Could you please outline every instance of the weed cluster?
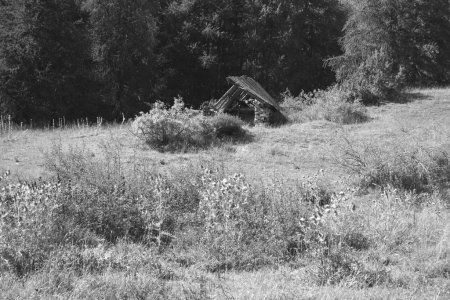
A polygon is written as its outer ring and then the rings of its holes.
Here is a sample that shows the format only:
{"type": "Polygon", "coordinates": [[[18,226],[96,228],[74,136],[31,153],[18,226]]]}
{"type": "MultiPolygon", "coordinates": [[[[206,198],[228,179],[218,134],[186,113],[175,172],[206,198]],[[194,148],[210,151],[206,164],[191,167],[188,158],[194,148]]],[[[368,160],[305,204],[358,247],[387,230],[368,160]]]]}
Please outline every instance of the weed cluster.
{"type": "Polygon", "coordinates": [[[360,185],[362,188],[375,187],[384,187],[391,186],[395,188],[403,189],[419,193],[424,192],[429,192],[435,189],[448,186],[450,179],[450,155],[445,147],[425,147],[404,142],[398,142],[383,146],[374,144],[369,142],[363,143],[355,143],[343,137],[344,142],[341,146],[339,155],[336,158],[337,163],[350,172],[358,176],[360,180],[360,185]]]}

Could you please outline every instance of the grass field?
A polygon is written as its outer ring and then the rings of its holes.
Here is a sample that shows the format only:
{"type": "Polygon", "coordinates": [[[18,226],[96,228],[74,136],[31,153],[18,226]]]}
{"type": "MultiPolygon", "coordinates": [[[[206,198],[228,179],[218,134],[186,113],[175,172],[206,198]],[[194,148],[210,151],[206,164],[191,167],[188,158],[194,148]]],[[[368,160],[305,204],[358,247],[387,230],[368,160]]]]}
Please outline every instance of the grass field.
{"type": "Polygon", "coordinates": [[[256,190],[282,190],[291,195],[278,198],[294,201],[297,186],[305,189],[305,182],[314,178],[314,184],[334,195],[344,191],[348,196],[343,208],[336,209],[337,216],[323,221],[327,231],[342,237],[355,232],[367,238],[369,246],[345,253],[345,249],[338,248],[340,257],[350,255],[349,270],[357,264],[357,271],[346,272],[345,261],[330,261],[330,256],[298,256],[289,260],[279,260],[254,268],[230,268],[223,272],[211,272],[208,266],[211,260],[206,250],[196,247],[188,229],[177,231],[175,235],[180,242],[172,249],[162,253],[153,248],[123,240],[115,244],[100,244],[91,249],[77,250],[80,257],[90,257],[106,263],[104,268],[96,261],[94,271],[84,270],[79,273],[46,265],[43,271],[36,271],[21,279],[0,267],[0,299],[302,299],[450,299],[450,194],[449,190],[450,170],[447,156],[450,151],[450,89],[409,89],[407,103],[390,103],[368,108],[369,121],[361,124],[343,125],[320,120],[299,124],[291,124],[277,128],[257,127],[247,128],[252,138],[245,142],[228,143],[202,151],[186,153],[161,153],[150,149],[135,138],[127,124],[85,128],[15,131],[9,136],[0,136],[0,171],[11,170],[13,180],[34,179],[38,177],[50,177],[54,175],[46,166],[52,155],[69,151],[88,153],[91,159],[102,159],[106,148],[115,153],[125,173],[137,167],[142,167],[157,173],[189,177],[200,166],[213,166],[221,169],[224,174],[241,173],[256,190]],[[426,175],[426,186],[433,180],[439,183],[429,190],[420,191],[408,189],[410,169],[426,175]],[[428,153],[443,155],[439,162],[439,174],[433,177],[428,163],[428,153]],[[360,174],[351,171],[351,165],[356,154],[363,163],[358,166],[360,174]],[[362,188],[361,175],[376,185],[362,188]],[[386,176],[378,168],[384,161],[388,162],[386,176]],[[181,258],[193,261],[185,266],[179,262],[181,258]],[[331,280],[336,272],[341,274],[338,281],[331,280]],[[317,279],[321,276],[327,276],[326,282],[317,279]],[[411,167],[409,162],[418,162],[416,166],[411,167]]]}

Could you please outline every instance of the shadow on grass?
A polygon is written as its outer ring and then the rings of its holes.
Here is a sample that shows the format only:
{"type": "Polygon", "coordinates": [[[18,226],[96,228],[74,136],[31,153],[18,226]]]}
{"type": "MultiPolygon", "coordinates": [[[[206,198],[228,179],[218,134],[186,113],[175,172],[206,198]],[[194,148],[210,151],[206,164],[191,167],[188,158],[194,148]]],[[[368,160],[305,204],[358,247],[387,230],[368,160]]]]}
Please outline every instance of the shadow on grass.
{"type": "Polygon", "coordinates": [[[219,144],[224,145],[243,145],[253,143],[255,140],[256,135],[247,130],[245,130],[238,135],[223,136],[217,139],[219,144]]]}
{"type": "Polygon", "coordinates": [[[188,153],[199,153],[215,147],[221,147],[228,148],[237,145],[244,145],[249,144],[255,142],[255,135],[247,130],[242,130],[241,132],[232,134],[224,134],[219,137],[216,137],[208,141],[200,143],[188,143],[176,141],[163,145],[152,145],[148,143],[143,142],[141,145],[143,150],[154,150],[160,153],[169,153],[173,154],[188,153]]]}
{"type": "Polygon", "coordinates": [[[405,92],[401,94],[405,99],[405,103],[408,103],[420,100],[429,100],[433,98],[428,95],[420,92],[405,92]]]}
{"type": "Polygon", "coordinates": [[[382,106],[393,103],[398,104],[405,104],[420,100],[429,100],[433,98],[429,95],[419,92],[413,92],[405,91],[401,92],[395,91],[391,91],[386,97],[385,99],[377,99],[375,98],[368,102],[365,102],[364,105],[368,107],[373,106],[382,106]]]}
{"type": "Polygon", "coordinates": [[[386,105],[391,103],[400,104],[406,104],[411,103],[417,101],[425,100],[429,100],[433,98],[428,95],[420,92],[403,92],[392,97],[387,100],[382,100],[376,103],[371,104],[366,106],[381,106],[386,105]]]}

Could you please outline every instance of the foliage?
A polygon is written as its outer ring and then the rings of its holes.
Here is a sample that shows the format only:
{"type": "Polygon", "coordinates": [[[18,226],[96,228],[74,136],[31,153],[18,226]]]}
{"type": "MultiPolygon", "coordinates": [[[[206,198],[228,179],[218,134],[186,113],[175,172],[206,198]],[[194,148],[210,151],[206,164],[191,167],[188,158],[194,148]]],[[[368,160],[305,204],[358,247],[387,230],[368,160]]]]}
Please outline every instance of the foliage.
{"type": "Polygon", "coordinates": [[[325,91],[318,90],[313,92],[308,93],[302,92],[299,96],[294,97],[288,93],[284,95],[285,99],[281,105],[286,109],[291,121],[296,122],[305,122],[315,120],[325,120],[341,124],[351,124],[364,122],[368,120],[367,109],[358,101],[348,101],[348,93],[343,89],[336,86],[325,91]]]}
{"type": "Polygon", "coordinates": [[[202,178],[204,187],[198,209],[204,225],[204,232],[203,243],[210,246],[210,250],[219,262],[228,262],[223,266],[231,268],[236,262],[233,258],[237,257],[244,244],[249,242],[249,227],[251,220],[251,209],[249,205],[250,188],[241,174],[236,174],[219,181],[215,178],[210,170],[205,170],[205,174],[202,178]]]}
{"type": "Polygon", "coordinates": [[[111,149],[102,160],[95,159],[89,151],[73,150],[64,154],[60,148],[55,148],[47,160],[47,167],[57,175],[59,180],[13,183],[8,182],[6,175],[0,182],[0,259],[0,271],[5,268],[4,261],[10,271],[20,276],[41,268],[54,250],[70,245],[80,247],[95,247],[100,244],[114,243],[123,238],[136,242],[153,242],[155,234],[159,236],[162,231],[173,234],[178,216],[196,210],[200,196],[199,194],[200,178],[196,181],[194,174],[188,178],[182,178],[181,174],[185,175],[187,171],[180,171],[180,175],[161,176],[136,168],[134,173],[126,177],[116,152],[111,149]]]}
{"type": "Polygon", "coordinates": [[[2,14],[0,18],[1,33],[0,68],[2,86],[0,90],[2,113],[14,114],[17,119],[55,118],[64,115],[69,119],[85,115],[100,115],[105,118],[133,115],[154,99],[169,99],[179,94],[183,95],[190,105],[198,106],[204,101],[220,95],[226,88],[226,75],[248,74],[258,80],[273,93],[287,86],[295,91],[326,86],[333,81],[331,70],[323,68],[322,59],[339,53],[337,39],[344,21],[344,15],[338,0],[323,0],[314,2],[285,0],[279,2],[179,0],[151,1],[141,0],[132,2],[121,0],[108,1],[90,0],[86,1],[66,0],[56,2],[29,0],[17,1],[3,0],[0,6],[2,14]]]}
{"type": "Polygon", "coordinates": [[[164,56],[170,58],[164,66],[172,71],[167,82],[169,90],[184,95],[191,104],[198,105],[201,101],[219,96],[226,88],[226,77],[230,75],[247,74],[253,77],[270,91],[276,93],[287,87],[297,93],[302,89],[323,88],[333,81],[331,70],[323,69],[323,59],[339,53],[337,41],[345,16],[337,0],[323,0],[311,2],[302,0],[264,1],[240,1],[228,0],[224,1],[185,0],[181,1],[167,1],[167,6],[162,15],[159,38],[162,42],[160,48],[164,56]]]}
{"type": "Polygon", "coordinates": [[[73,228],[71,223],[71,219],[62,218],[61,211],[65,209],[57,199],[64,197],[61,185],[56,183],[39,182],[35,184],[24,183],[4,185],[0,192],[0,255],[11,272],[21,276],[41,266],[43,262],[47,257],[49,252],[58,247],[58,244],[64,243],[73,228]]]}
{"type": "Polygon", "coordinates": [[[450,4],[445,0],[434,1],[430,3],[418,0],[413,1],[401,0],[367,0],[363,1],[348,1],[350,5],[349,16],[344,28],[345,34],[341,41],[344,54],[328,60],[329,64],[335,69],[338,81],[353,93],[353,97],[367,103],[378,101],[377,99],[392,99],[392,93],[406,84],[448,83],[448,74],[450,60],[449,53],[450,20],[448,16],[450,9],[450,4]]]}
{"type": "Polygon", "coordinates": [[[156,6],[156,1],[141,0],[130,2],[125,0],[103,1],[94,0],[86,2],[85,7],[90,13],[90,18],[93,58],[97,64],[97,75],[105,85],[105,89],[102,94],[112,97],[114,112],[116,116],[123,112],[128,116],[144,105],[142,101],[147,101],[154,92],[153,88],[157,83],[155,71],[156,59],[153,49],[156,43],[155,36],[157,31],[155,17],[153,13],[156,6]]]}
{"type": "Polygon", "coordinates": [[[346,90],[348,100],[368,104],[399,97],[398,91],[406,84],[444,84],[449,82],[450,58],[449,3],[445,0],[427,1],[387,0],[320,0],[312,2],[307,0],[257,1],[241,0],[212,1],[198,0],[131,1],[69,0],[58,1],[30,0],[2,0],[0,4],[0,37],[3,42],[0,46],[0,114],[12,114],[15,122],[64,117],[68,120],[83,116],[111,119],[134,115],[156,99],[163,99],[166,104],[176,95],[182,94],[190,106],[197,107],[206,100],[220,96],[226,89],[226,76],[246,74],[256,79],[274,95],[288,87],[294,94],[328,87],[334,80],[330,66],[335,70],[338,83],[346,90]],[[345,23],[344,36],[341,40],[341,50],[338,41],[345,23]]]}
{"type": "Polygon", "coordinates": [[[91,89],[93,82],[89,76],[91,61],[89,57],[89,43],[86,26],[88,15],[83,12],[75,0],[52,1],[24,0],[16,3],[7,1],[5,6],[2,5],[0,9],[5,12],[5,16],[1,20],[1,34],[2,42],[0,48],[0,59],[3,65],[0,69],[0,98],[2,110],[16,114],[17,119],[39,119],[55,117],[65,113],[75,116],[89,116],[92,110],[98,109],[92,104],[91,89]]]}
{"type": "Polygon", "coordinates": [[[135,119],[132,126],[135,134],[147,144],[152,147],[161,151],[165,151],[186,150],[190,148],[203,148],[208,146],[214,141],[215,135],[214,128],[207,118],[202,116],[199,112],[185,107],[182,99],[178,98],[172,107],[167,110],[162,102],[157,102],[148,113],[142,114],[135,119]]]}
{"type": "Polygon", "coordinates": [[[246,131],[242,128],[244,124],[242,120],[238,117],[229,115],[224,113],[216,115],[212,117],[210,121],[212,125],[215,130],[215,135],[219,138],[229,137],[234,138],[241,138],[246,135],[246,131]]]}
{"type": "Polygon", "coordinates": [[[241,139],[247,137],[247,133],[242,127],[244,122],[237,117],[225,114],[219,114],[211,117],[205,116],[199,111],[186,108],[181,98],[175,98],[173,106],[168,108],[161,102],[156,102],[148,113],[141,113],[134,121],[132,125],[133,133],[140,139],[150,146],[160,151],[186,151],[192,149],[206,148],[217,142],[225,138],[230,139],[241,139]]]}
{"type": "Polygon", "coordinates": [[[140,206],[138,199],[134,199],[131,195],[122,193],[116,189],[108,193],[98,188],[64,182],[45,182],[10,184],[4,187],[0,195],[1,213],[1,255],[8,263],[11,270],[20,276],[41,267],[52,251],[62,246],[70,244],[79,245],[95,245],[103,241],[115,242],[119,238],[127,237],[132,240],[142,240],[147,231],[144,217],[139,209],[143,207],[143,201],[140,206]]]}

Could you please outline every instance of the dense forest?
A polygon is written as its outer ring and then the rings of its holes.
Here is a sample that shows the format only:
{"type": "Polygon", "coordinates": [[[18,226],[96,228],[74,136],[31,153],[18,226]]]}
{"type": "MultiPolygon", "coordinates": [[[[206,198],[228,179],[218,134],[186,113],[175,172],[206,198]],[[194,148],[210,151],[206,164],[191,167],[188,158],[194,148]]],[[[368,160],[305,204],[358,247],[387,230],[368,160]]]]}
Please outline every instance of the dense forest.
{"type": "Polygon", "coordinates": [[[288,89],[293,95],[305,90],[322,89],[336,83],[349,91],[349,100],[387,97],[405,85],[440,85],[450,83],[450,0],[444,0],[165,0],[0,0],[0,114],[12,114],[16,120],[39,120],[64,116],[69,118],[102,116],[111,119],[122,115],[133,116],[157,100],[169,102],[179,94],[189,106],[197,107],[203,102],[220,96],[227,88],[226,77],[230,75],[247,75],[256,79],[275,96],[288,89]]]}

